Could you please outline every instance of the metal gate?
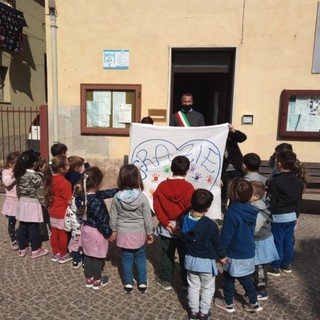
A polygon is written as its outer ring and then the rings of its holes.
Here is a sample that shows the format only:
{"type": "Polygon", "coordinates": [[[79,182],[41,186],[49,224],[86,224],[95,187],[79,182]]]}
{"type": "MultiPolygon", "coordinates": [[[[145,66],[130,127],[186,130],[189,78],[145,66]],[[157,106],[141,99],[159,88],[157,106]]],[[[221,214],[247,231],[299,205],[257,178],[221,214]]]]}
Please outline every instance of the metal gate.
{"type": "MultiPolygon", "coordinates": [[[[37,108],[18,108],[11,106],[0,106],[0,173],[7,156],[10,152],[17,151],[22,152],[29,149],[33,149],[39,151],[42,157],[48,159],[48,110],[47,105],[43,105],[37,108]]],[[[1,178],[0,183],[0,192],[4,191],[1,178]]]]}

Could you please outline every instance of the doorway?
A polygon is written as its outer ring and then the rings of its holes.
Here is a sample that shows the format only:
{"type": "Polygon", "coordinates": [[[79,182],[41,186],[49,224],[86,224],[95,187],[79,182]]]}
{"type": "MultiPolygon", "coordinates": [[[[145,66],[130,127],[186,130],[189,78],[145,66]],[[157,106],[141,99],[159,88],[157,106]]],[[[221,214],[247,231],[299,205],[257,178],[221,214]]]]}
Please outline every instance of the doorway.
{"type": "Polygon", "coordinates": [[[172,51],[171,93],[170,114],[174,113],[180,110],[180,100],[183,93],[189,92],[193,94],[194,102],[194,109],[203,114],[206,125],[210,125],[219,124],[227,122],[231,123],[234,82],[235,48],[173,48],[172,51]]]}

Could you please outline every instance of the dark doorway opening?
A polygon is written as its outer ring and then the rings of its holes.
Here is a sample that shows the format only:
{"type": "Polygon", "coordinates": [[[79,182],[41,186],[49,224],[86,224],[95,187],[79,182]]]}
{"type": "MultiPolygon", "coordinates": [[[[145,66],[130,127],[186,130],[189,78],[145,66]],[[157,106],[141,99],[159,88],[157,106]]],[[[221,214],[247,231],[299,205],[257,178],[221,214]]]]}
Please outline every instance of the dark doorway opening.
{"type": "Polygon", "coordinates": [[[178,49],[172,49],[172,68],[171,113],[179,111],[181,95],[186,92],[192,93],[194,98],[194,109],[204,115],[206,125],[213,125],[227,122],[231,122],[232,108],[232,101],[234,81],[235,48],[193,48],[184,49],[180,48],[178,49]]]}

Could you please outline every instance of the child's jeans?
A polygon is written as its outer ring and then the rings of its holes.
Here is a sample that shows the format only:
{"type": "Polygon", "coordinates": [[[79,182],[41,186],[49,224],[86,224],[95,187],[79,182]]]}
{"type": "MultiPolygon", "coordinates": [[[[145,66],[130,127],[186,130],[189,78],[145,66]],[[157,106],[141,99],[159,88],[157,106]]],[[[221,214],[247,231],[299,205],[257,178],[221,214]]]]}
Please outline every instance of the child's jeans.
{"type": "Polygon", "coordinates": [[[214,295],[215,289],[215,278],[214,274],[210,273],[200,272],[196,272],[188,270],[187,272],[188,288],[188,302],[191,312],[196,312],[196,313],[200,312],[207,315],[211,307],[212,299],[214,295]]]}
{"type": "Polygon", "coordinates": [[[80,263],[82,260],[82,254],[81,256],[80,252],[76,251],[71,251],[71,253],[70,254],[73,260],[73,262],[78,263],[80,263]]]}
{"type": "Polygon", "coordinates": [[[235,277],[231,276],[228,272],[224,271],[223,272],[223,290],[225,299],[225,303],[228,305],[233,304],[234,295],[235,289],[235,280],[238,280],[242,286],[245,290],[245,292],[249,299],[250,304],[255,304],[257,301],[257,294],[256,289],[253,282],[252,274],[247,275],[242,277],[235,277]]]}
{"type": "Polygon", "coordinates": [[[274,269],[279,269],[281,265],[287,267],[291,265],[294,251],[294,232],[296,221],[290,221],[292,222],[272,223],[271,225],[274,238],[275,245],[277,249],[280,259],[272,262],[271,265],[274,269]]]}
{"type": "Polygon", "coordinates": [[[143,284],[147,284],[147,272],[146,263],[145,246],[144,244],[141,248],[137,249],[128,249],[122,248],[122,261],[123,277],[124,285],[129,284],[133,284],[133,269],[134,259],[136,262],[137,271],[138,279],[138,285],[143,284]]]}

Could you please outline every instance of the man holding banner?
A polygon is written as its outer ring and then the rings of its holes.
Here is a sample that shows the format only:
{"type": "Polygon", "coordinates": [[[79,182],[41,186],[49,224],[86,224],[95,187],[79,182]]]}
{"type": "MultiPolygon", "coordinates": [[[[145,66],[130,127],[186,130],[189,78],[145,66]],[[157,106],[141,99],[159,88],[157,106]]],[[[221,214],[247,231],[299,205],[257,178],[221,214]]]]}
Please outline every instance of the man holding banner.
{"type": "Polygon", "coordinates": [[[181,98],[181,105],[182,107],[180,111],[175,113],[171,116],[169,124],[170,126],[183,127],[190,127],[205,126],[205,123],[204,118],[202,114],[192,109],[193,103],[193,95],[190,93],[184,93],[181,98]]]}

